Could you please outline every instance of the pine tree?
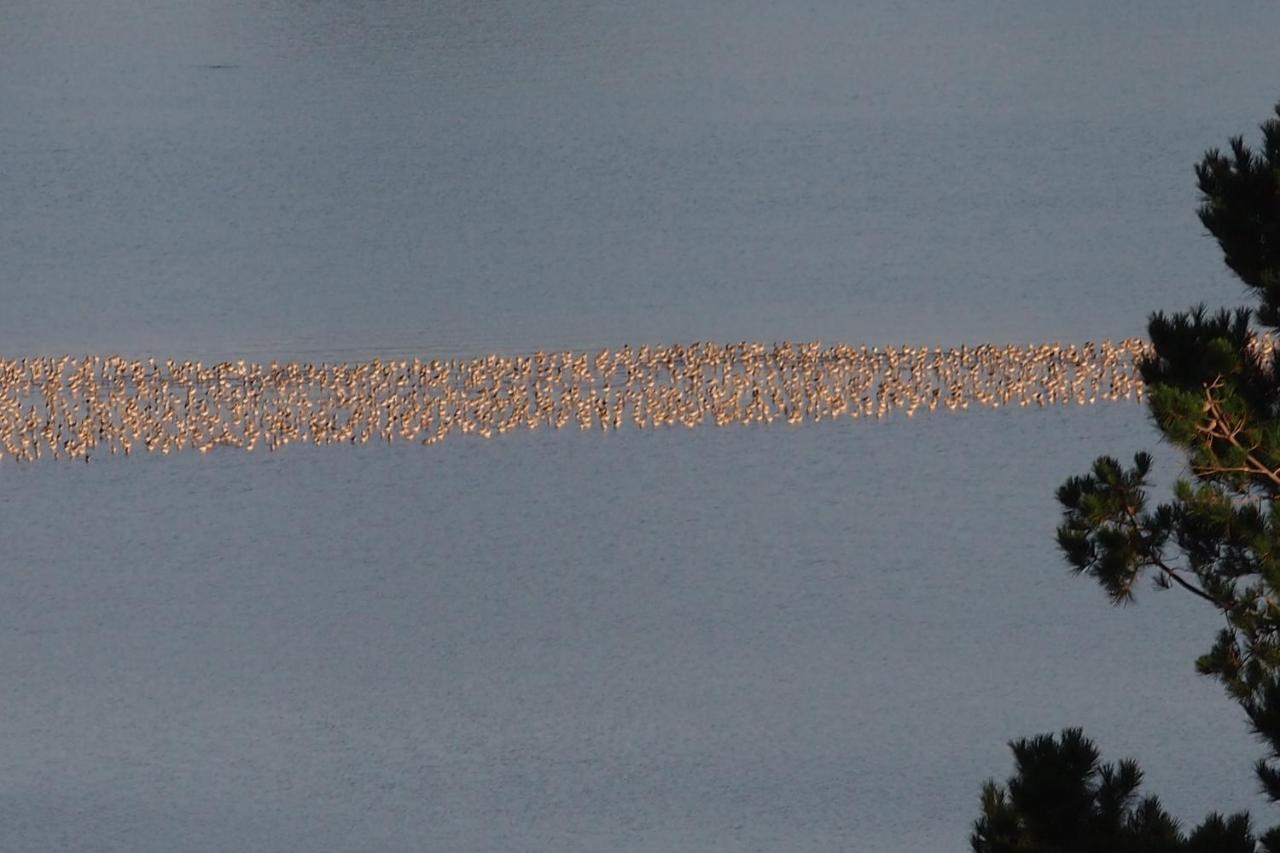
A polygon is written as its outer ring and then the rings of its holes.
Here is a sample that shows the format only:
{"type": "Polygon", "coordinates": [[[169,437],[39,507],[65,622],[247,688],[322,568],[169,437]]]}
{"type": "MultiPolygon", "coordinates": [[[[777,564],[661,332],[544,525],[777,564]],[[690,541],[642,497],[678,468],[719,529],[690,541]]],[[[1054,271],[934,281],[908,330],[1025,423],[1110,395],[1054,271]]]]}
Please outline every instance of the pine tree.
{"type": "Polygon", "coordinates": [[[1263,149],[1254,153],[1239,136],[1230,140],[1230,154],[1209,150],[1196,170],[1202,201],[1198,217],[1224,250],[1226,264],[1259,300],[1258,309],[1210,312],[1202,306],[1185,313],[1152,315],[1148,328],[1154,352],[1139,365],[1149,391],[1149,413],[1164,437],[1187,454],[1190,477],[1177,481],[1170,501],[1152,506],[1148,499],[1151,456],[1140,452],[1128,468],[1110,456],[1097,459],[1090,473],[1069,479],[1057,492],[1065,514],[1057,539],[1073,570],[1096,579],[1116,604],[1131,600],[1140,577],[1149,574],[1160,587],[1178,586],[1223,613],[1226,625],[1196,665],[1199,672],[1216,677],[1242,707],[1268,752],[1255,769],[1267,797],[1280,802],[1280,500],[1280,354],[1266,336],[1280,330],[1280,107],[1276,118],[1263,123],[1263,149]]]}
{"type": "MultiPolygon", "coordinates": [[[[1047,734],[1011,743],[1017,771],[1002,788],[993,781],[986,783],[982,796],[982,814],[975,824],[970,844],[974,853],[1254,853],[1257,845],[1246,813],[1226,817],[1213,813],[1187,836],[1155,797],[1137,798],[1143,775],[1135,762],[1127,760],[1114,764],[1100,764],[1098,748],[1077,729],[1065,729],[1057,739],[1047,734]]],[[[1274,849],[1264,841],[1266,851],[1274,849]]]]}
{"type": "MultiPolygon", "coordinates": [[[[1226,263],[1257,300],[1257,308],[1211,311],[1202,305],[1184,313],[1151,315],[1148,328],[1153,352],[1138,365],[1148,389],[1149,414],[1164,438],[1186,454],[1189,475],[1175,482],[1171,501],[1153,504],[1148,497],[1152,456],[1139,452],[1130,467],[1107,455],[1096,460],[1089,473],[1068,479],[1056,493],[1064,511],[1057,542],[1074,572],[1096,579],[1116,605],[1132,600],[1141,577],[1149,575],[1158,587],[1181,589],[1221,612],[1225,626],[1196,665],[1199,672],[1217,678],[1242,709],[1267,751],[1254,768],[1266,796],[1280,802],[1280,348],[1274,345],[1280,334],[1280,103],[1275,117],[1262,124],[1263,148],[1255,153],[1238,137],[1231,138],[1228,153],[1210,149],[1195,170],[1202,199],[1198,217],[1223,250],[1226,263]]],[[[1089,851],[1254,851],[1280,852],[1280,827],[1255,840],[1246,814],[1224,818],[1214,813],[1189,835],[1183,835],[1155,798],[1136,800],[1142,773],[1134,762],[1099,765],[1097,749],[1079,731],[1068,729],[1056,741],[1050,734],[1012,743],[1018,773],[1003,788],[989,781],[971,840],[974,853],[1089,851]]]]}

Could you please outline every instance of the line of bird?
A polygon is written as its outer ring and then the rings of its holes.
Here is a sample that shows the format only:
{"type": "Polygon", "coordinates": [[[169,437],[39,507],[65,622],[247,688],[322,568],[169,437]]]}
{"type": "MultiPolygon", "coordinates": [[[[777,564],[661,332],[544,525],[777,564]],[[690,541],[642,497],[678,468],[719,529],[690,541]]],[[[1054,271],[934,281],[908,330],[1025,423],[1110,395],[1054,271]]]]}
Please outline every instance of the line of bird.
{"type": "Polygon", "coordinates": [[[0,359],[0,460],[91,459],[106,455],[230,448],[275,450],[291,444],[330,444],[404,440],[433,445],[453,436],[469,435],[487,439],[518,429],[601,429],[715,426],[813,422],[984,407],[1069,405],[1142,398],[1143,388],[1135,364],[1151,345],[1137,338],[1113,343],[941,347],[859,347],[813,343],[709,343],[450,359],[379,360],[351,363],[275,363],[160,361],[97,355],[0,359]]]}

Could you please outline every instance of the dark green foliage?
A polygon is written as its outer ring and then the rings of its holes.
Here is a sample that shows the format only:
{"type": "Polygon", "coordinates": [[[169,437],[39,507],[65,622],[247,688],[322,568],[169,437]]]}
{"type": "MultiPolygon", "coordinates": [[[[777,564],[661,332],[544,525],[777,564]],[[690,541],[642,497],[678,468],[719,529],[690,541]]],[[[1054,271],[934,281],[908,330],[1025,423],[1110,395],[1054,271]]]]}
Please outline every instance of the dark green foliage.
{"type": "MultiPolygon", "coordinates": [[[[1004,788],[989,780],[982,792],[982,816],[976,821],[970,844],[975,853],[1203,853],[1254,853],[1259,841],[1254,838],[1248,816],[1240,813],[1227,818],[1213,813],[1187,836],[1173,818],[1164,811],[1157,797],[1138,798],[1143,773],[1134,761],[1100,764],[1098,748],[1077,729],[1064,729],[1058,738],[1048,734],[1012,742],[1016,771],[1004,788]]],[[[1280,836],[1270,834],[1261,841],[1263,851],[1280,852],[1280,836]]]]}
{"type": "MultiPolygon", "coordinates": [[[[1160,587],[1179,586],[1222,612],[1226,624],[1196,668],[1218,679],[1243,709],[1269,752],[1255,769],[1264,791],[1273,800],[1280,800],[1280,504],[1280,362],[1257,339],[1249,310],[1209,312],[1203,305],[1184,314],[1153,314],[1149,328],[1154,353],[1139,366],[1149,389],[1149,413],[1166,439],[1187,453],[1191,477],[1176,483],[1172,500],[1152,506],[1147,496],[1151,458],[1140,453],[1130,468],[1109,457],[1098,458],[1089,474],[1069,479],[1057,492],[1065,513],[1057,541],[1073,570],[1095,578],[1116,604],[1131,601],[1140,577],[1151,576],[1160,587]]],[[[1230,157],[1210,150],[1196,170],[1203,202],[1198,215],[1223,248],[1228,265],[1260,300],[1255,317],[1262,328],[1280,329],[1280,117],[1263,124],[1264,150],[1253,153],[1240,138],[1232,139],[1230,157]]]]}
{"type": "MultiPolygon", "coordinates": [[[[1280,351],[1255,334],[1254,321],[1263,330],[1280,330],[1280,107],[1263,126],[1263,149],[1255,153],[1239,137],[1231,139],[1229,155],[1211,149],[1195,170],[1202,199],[1199,217],[1224,251],[1225,261],[1258,300],[1257,308],[1211,312],[1202,305],[1182,314],[1153,313],[1148,327],[1153,351],[1139,366],[1148,390],[1149,413],[1166,440],[1186,453],[1190,476],[1175,483],[1172,500],[1153,504],[1149,497],[1152,457],[1140,452],[1129,466],[1108,455],[1097,459],[1088,473],[1065,481],[1056,494],[1065,511],[1057,542],[1073,571],[1094,578],[1115,604],[1130,602],[1141,578],[1191,593],[1221,612],[1224,625],[1205,654],[1196,661],[1198,672],[1215,677],[1242,708],[1267,751],[1254,770],[1264,792],[1272,801],[1280,801],[1280,351]]],[[[1142,775],[1135,763],[1099,764],[1097,751],[1079,730],[1067,729],[1058,740],[1046,735],[1013,743],[1017,772],[1004,789],[989,781],[971,840],[975,853],[1054,853],[1203,851],[1280,853],[1280,828],[1254,840],[1247,815],[1211,816],[1186,835],[1153,797],[1137,799],[1142,775]]]]}
{"type": "MultiPolygon", "coordinates": [[[[1231,138],[1229,157],[1216,149],[1210,150],[1195,171],[1203,198],[1198,213],[1203,224],[1219,241],[1227,264],[1257,295],[1261,302],[1258,314],[1261,324],[1274,328],[1280,327],[1280,121],[1273,119],[1262,125],[1263,145],[1261,152],[1252,152],[1240,137],[1231,138]]],[[[1280,118],[1280,104],[1274,110],[1280,118]]]]}

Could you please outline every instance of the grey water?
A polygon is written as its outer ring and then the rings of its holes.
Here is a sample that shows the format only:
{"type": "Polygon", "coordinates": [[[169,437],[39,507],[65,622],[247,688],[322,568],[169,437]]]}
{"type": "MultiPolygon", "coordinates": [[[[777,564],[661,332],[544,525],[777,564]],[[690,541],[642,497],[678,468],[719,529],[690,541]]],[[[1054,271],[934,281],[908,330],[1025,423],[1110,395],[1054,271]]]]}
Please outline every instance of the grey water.
{"type": "MultiPolygon", "coordinates": [[[[1082,724],[1110,757],[1137,756],[1153,793],[1189,822],[1211,809],[1251,808],[1264,827],[1277,819],[1256,795],[1249,764],[1260,753],[1234,706],[1191,668],[1217,628],[1211,615],[1172,591],[1114,610],[1087,581],[1069,577],[1053,549],[1054,487],[1100,453],[1156,449],[1166,487],[1178,469],[1137,406],[986,412],[790,428],[521,435],[500,440],[19,466],[0,461],[0,685],[0,848],[18,850],[963,850],[983,779],[1009,775],[1008,739],[1082,724]]],[[[740,339],[943,345],[1113,338],[1141,334],[1150,310],[1246,301],[1196,219],[1192,167],[1204,149],[1255,129],[1279,98],[1274,49],[1280,10],[1274,3],[1102,2],[541,2],[11,0],[0,7],[0,356],[75,353],[312,360],[740,339]]]]}

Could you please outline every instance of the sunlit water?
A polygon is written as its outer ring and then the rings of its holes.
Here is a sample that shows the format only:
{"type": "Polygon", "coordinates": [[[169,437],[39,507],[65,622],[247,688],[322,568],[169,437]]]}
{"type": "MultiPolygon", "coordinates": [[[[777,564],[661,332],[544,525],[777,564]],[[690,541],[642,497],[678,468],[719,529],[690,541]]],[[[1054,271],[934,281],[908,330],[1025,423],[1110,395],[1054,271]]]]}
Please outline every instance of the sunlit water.
{"type": "MultiPolygon", "coordinates": [[[[1250,806],[1267,826],[1248,766],[1258,752],[1233,706],[1190,668],[1218,625],[1194,602],[1167,592],[1120,612],[1086,581],[1068,577],[1052,547],[1053,487],[1101,453],[1160,447],[1135,403],[783,428],[574,434],[518,432],[500,441],[232,453],[0,468],[0,643],[3,846],[17,850],[329,849],[952,850],[963,848],[982,779],[1009,773],[1008,738],[1082,724],[1112,757],[1138,756],[1153,790],[1180,816],[1250,806]]],[[[882,346],[1118,339],[1140,334],[1150,309],[1243,300],[1197,220],[1191,167],[1205,148],[1253,129],[1275,102],[1275,3],[1235,3],[1230,16],[1202,3],[674,3],[72,2],[8,3],[0,19],[0,354],[324,361],[611,347],[681,341],[823,340],[882,346]]]]}

